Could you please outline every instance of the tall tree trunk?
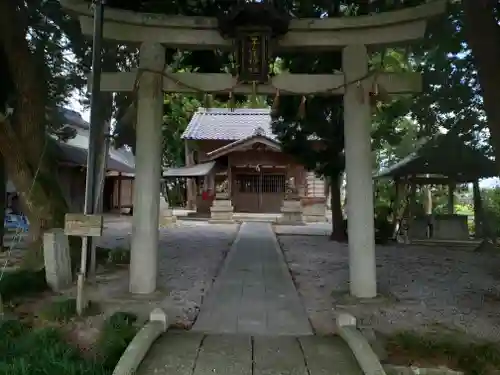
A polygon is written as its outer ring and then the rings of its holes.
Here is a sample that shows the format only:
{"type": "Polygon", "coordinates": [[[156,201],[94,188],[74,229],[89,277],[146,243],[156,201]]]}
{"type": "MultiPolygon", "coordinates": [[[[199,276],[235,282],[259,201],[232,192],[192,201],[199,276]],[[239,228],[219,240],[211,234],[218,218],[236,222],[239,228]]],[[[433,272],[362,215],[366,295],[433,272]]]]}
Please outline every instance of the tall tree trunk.
{"type": "Polygon", "coordinates": [[[30,230],[31,248],[30,255],[36,258],[38,265],[41,258],[42,235],[45,229],[64,226],[64,215],[67,211],[67,205],[56,176],[57,162],[51,158],[46,129],[46,87],[38,68],[44,61],[39,61],[31,50],[26,37],[27,24],[18,9],[16,0],[1,0],[0,5],[0,45],[6,53],[10,76],[15,85],[15,102],[13,115],[3,121],[0,127],[0,151],[3,155],[8,173],[20,195],[22,204],[30,222],[30,230]]]}
{"type": "Polygon", "coordinates": [[[332,240],[340,242],[344,242],[347,240],[345,232],[344,220],[342,211],[341,188],[341,180],[342,172],[330,177],[331,200],[332,222],[332,232],[330,238],[332,240]]]}
{"type": "Polygon", "coordinates": [[[464,29],[466,33],[467,41],[472,51],[475,61],[482,92],[483,100],[486,113],[497,165],[500,170],[500,107],[498,104],[498,95],[500,91],[500,26],[498,25],[495,13],[496,2],[486,0],[482,1],[472,0],[464,0],[464,29]]]}
{"type": "Polygon", "coordinates": [[[481,192],[478,180],[473,181],[473,197],[474,215],[475,237],[476,239],[483,238],[487,238],[489,233],[486,233],[487,226],[485,221],[484,211],[482,201],[481,192]]]}
{"type": "Polygon", "coordinates": [[[0,154],[0,221],[0,253],[4,245],[5,223],[5,214],[7,202],[6,199],[7,190],[6,192],[7,182],[7,176],[3,157],[0,154]]]}
{"type": "Polygon", "coordinates": [[[36,177],[24,154],[24,145],[19,141],[8,120],[4,120],[0,125],[0,150],[4,159],[6,170],[8,175],[12,181],[20,197],[22,206],[29,220],[30,224],[29,240],[31,250],[27,259],[29,264],[38,266],[41,260],[41,241],[44,229],[52,222],[54,217],[51,213],[49,199],[39,180],[36,177]]]}

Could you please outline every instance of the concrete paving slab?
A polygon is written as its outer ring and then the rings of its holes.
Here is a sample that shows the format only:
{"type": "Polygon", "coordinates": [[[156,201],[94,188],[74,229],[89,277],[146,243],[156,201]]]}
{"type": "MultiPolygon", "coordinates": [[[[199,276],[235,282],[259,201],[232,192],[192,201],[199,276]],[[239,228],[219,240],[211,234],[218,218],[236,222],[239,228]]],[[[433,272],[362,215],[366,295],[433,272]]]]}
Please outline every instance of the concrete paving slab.
{"type": "Polygon", "coordinates": [[[343,340],[339,336],[331,337],[326,337],[315,336],[311,337],[304,337],[298,338],[303,351],[306,364],[310,375],[364,375],[356,360],[353,354],[343,340]]]}
{"type": "Polygon", "coordinates": [[[169,374],[182,375],[363,375],[351,351],[340,337],[303,336],[298,338],[285,336],[256,336],[233,334],[216,334],[207,336],[190,332],[166,332],[153,346],[138,370],[137,375],[165,375],[169,374]]]}
{"type": "Polygon", "coordinates": [[[190,334],[170,332],[162,336],[154,343],[150,350],[138,369],[137,375],[147,375],[151,374],[160,375],[168,375],[172,374],[181,375],[192,375],[192,374],[204,336],[202,334],[188,333],[190,334]]]}
{"type": "Polygon", "coordinates": [[[291,337],[256,337],[254,340],[254,370],[253,375],[309,375],[307,370],[299,341],[295,338],[291,337]]]}
{"type": "Polygon", "coordinates": [[[298,226],[288,225],[275,225],[274,230],[277,235],[291,235],[314,236],[329,236],[332,231],[332,223],[308,223],[305,225],[298,226]]]}
{"type": "Polygon", "coordinates": [[[194,375],[252,375],[252,345],[251,338],[247,336],[229,335],[212,335],[206,337],[203,342],[193,374],[194,375]]]}

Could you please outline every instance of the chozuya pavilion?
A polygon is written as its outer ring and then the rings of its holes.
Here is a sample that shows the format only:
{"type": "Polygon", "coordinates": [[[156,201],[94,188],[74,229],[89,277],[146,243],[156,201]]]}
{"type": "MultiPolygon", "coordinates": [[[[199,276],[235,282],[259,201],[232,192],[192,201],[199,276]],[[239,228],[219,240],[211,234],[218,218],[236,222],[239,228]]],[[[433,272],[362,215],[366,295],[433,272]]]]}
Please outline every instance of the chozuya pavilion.
{"type": "Polygon", "coordinates": [[[409,43],[424,36],[428,19],[445,11],[446,1],[432,1],[416,7],[367,16],[312,19],[296,19],[286,16],[269,1],[252,2],[238,1],[230,13],[220,18],[179,16],[141,13],[105,6],[99,0],[94,9],[85,0],[61,0],[62,5],[69,13],[78,16],[83,34],[90,36],[94,33],[94,14],[99,18],[103,15],[103,36],[106,40],[140,45],[140,62],[137,68],[128,72],[103,72],[100,82],[102,92],[124,92],[137,89],[136,164],[136,182],[134,196],[133,234],[131,244],[130,289],[132,293],[148,294],[155,291],[157,276],[158,228],[160,195],[161,149],[161,135],[163,92],[194,93],[221,93],[274,95],[279,91],[281,95],[343,95],[344,99],[346,170],[347,176],[350,286],[351,295],[362,298],[371,298],[377,296],[377,287],[373,219],[373,198],[370,131],[371,127],[370,97],[382,90],[389,94],[402,94],[415,93],[421,91],[421,76],[416,73],[394,73],[369,70],[370,51],[378,47],[409,43]],[[207,49],[234,50],[239,58],[238,75],[222,73],[172,73],[165,70],[165,48],[177,48],[183,50],[207,49]],[[342,72],[312,75],[285,73],[270,78],[268,64],[274,53],[286,50],[314,51],[319,50],[342,50],[342,72]]]}

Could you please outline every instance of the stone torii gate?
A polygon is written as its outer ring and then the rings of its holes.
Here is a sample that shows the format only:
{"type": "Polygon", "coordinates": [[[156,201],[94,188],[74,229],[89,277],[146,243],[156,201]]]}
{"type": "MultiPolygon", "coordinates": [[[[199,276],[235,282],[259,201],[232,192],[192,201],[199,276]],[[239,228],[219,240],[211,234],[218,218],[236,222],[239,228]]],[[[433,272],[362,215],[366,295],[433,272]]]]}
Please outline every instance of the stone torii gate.
{"type": "MultiPolygon", "coordinates": [[[[158,239],[158,216],[160,192],[161,150],[161,135],[163,92],[192,93],[276,94],[285,95],[344,95],[345,144],[348,204],[350,291],[354,297],[371,298],[377,295],[373,215],[374,208],[372,179],[370,95],[378,85],[388,94],[415,93],[421,91],[421,76],[415,73],[369,72],[369,47],[387,46],[394,43],[409,42],[423,37],[428,19],[445,11],[446,1],[433,1],[420,6],[386,13],[355,17],[290,20],[287,32],[275,39],[275,51],[294,50],[342,50],[342,73],[309,75],[305,74],[281,74],[253,85],[239,81],[237,77],[222,73],[173,73],[165,70],[165,46],[187,50],[212,49],[229,50],[234,47],[233,40],[221,36],[218,20],[214,18],[148,14],[108,8],[104,12],[103,37],[121,43],[140,44],[140,66],[134,72],[102,73],[101,90],[110,92],[137,91],[136,162],[133,226],[131,246],[130,292],[146,294],[156,290],[158,239]]],[[[93,12],[85,0],[60,0],[67,11],[78,16],[84,34],[93,35],[93,12]]]]}

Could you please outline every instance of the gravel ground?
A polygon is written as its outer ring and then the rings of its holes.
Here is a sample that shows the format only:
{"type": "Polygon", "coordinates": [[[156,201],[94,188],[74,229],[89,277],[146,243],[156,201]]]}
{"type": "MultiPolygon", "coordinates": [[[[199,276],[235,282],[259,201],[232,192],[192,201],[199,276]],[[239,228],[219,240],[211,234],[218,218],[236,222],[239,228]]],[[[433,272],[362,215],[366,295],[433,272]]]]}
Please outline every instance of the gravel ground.
{"type": "MultiPolygon", "coordinates": [[[[160,230],[160,239],[158,285],[159,291],[153,296],[133,296],[127,293],[128,285],[128,270],[120,270],[113,274],[107,273],[99,277],[97,285],[93,292],[99,300],[113,299],[113,310],[126,307],[141,314],[137,309],[144,309],[146,314],[155,306],[159,306],[165,309],[172,323],[184,327],[190,327],[196,318],[204,296],[214,280],[237,233],[238,225],[234,224],[227,224],[215,225],[204,222],[188,221],[179,221],[174,227],[160,230]]],[[[106,223],[106,228],[103,236],[98,245],[110,248],[129,248],[129,233],[131,229],[130,220],[124,220],[106,223]]]]}
{"type": "Polygon", "coordinates": [[[234,224],[219,224],[215,225],[202,222],[186,222],[175,229],[166,230],[162,235],[160,242],[159,275],[159,283],[170,291],[169,297],[178,310],[183,312],[182,320],[191,325],[197,316],[203,297],[211,286],[222,265],[225,258],[236,236],[238,225],[234,224]]]}
{"type": "Polygon", "coordinates": [[[391,333],[404,329],[438,329],[464,332],[470,335],[500,342],[500,256],[489,253],[473,253],[465,251],[423,246],[377,246],[377,270],[379,291],[381,298],[376,301],[362,303],[354,301],[347,296],[348,286],[348,245],[331,242],[325,236],[280,235],[279,239],[289,266],[314,328],[319,333],[333,332],[335,312],[348,310],[359,319],[360,325],[367,326],[384,333],[391,333]]]}

